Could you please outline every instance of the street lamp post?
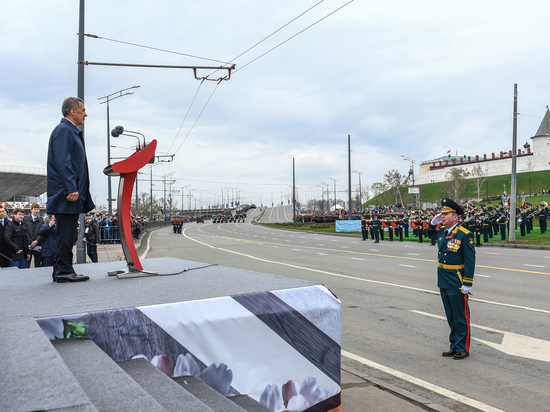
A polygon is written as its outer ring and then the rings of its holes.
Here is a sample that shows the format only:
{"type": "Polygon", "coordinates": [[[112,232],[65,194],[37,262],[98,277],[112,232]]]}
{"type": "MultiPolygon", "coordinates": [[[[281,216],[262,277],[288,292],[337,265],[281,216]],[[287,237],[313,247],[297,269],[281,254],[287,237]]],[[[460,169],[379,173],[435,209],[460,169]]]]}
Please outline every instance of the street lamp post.
{"type": "MultiPolygon", "coordinates": [[[[107,113],[107,160],[109,166],[111,164],[110,145],[110,117],[109,102],[118,98],[128,95],[132,95],[134,92],[132,91],[128,92],[128,90],[133,89],[139,88],[140,86],[139,84],[134,86],[120,90],[109,95],[98,98],[98,100],[106,99],[99,103],[101,104],[106,103],[107,113]]],[[[111,216],[112,214],[112,184],[111,177],[109,174],[108,179],[108,215],[111,216]]]]}
{"type": "Polygon", "coordinates": [[[360,211],[362,214],[362,196],[361,179],[361,175],[364,173],[355,170],[351,170],[352,172],[353,173],[358,174],[359,178],[359,203],[360,211]]]}
{"type": "Polygon", "coordinates": [[[336,211],[336,184],[337,180],[333,178],[329,177],[328,178],[334,182],[334,203],[335,213],[336,211]]]}
{"type": "Polygon", "coordinates": [[[401,155],[402,158],[406,161],[410,161],[411,163],[411,167],[409,173],[409,175],[412,175],[413,185],[413,190],[412,194],[413,200],[413,210],[417,209],[416,208],[416,190],[414,178],[414,165],[415,161],[407,156],[401,155]]]}

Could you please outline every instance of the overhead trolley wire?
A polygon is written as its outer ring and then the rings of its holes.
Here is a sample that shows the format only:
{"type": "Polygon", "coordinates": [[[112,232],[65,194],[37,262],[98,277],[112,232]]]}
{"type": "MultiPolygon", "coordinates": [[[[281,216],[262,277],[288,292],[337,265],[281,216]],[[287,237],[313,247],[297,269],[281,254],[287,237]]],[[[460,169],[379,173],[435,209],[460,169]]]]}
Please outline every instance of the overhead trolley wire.
{"type": "MultiPolygon", "coordinates": [[[[259,56],[247,63],[232,72],[235,73],[241,70],[245,67],[256,61],[267,54],[289,41],[296,37],[307,30],[340,10],[348,5],[355,0],[350,0],[350,1],[328,14],[323,17],[287,39],[275,46],[259,56]]],[[[316,6],[315,4],[312,8],[316,6]]]]}
{"type": "Polygon", "coordinates": [[[159,51],[167,53],[185,56],[224,64],[230,64],[230,63],[218,60],[203,57],[184,53],[148,46],[138,44],[119,40],[102,37],[96,35],[83,33],[78,33],[79,35],[83,35],[92,38],[104,40],[119,43],[133,46],[143,48],[159,51]]]}
{"type": "MultiPolygon", "coordinates": [[[[102,37],[93,34],[79,33],[77,34],[93,38],[144,48],[163,52],[185,56],[220,63],[227,65],[231,65],[233,61],[242,56],[278,32],[322,3],[325,0],[322,0],[317,3],[293,19],[240,54],[229,62],[206,58],[199,56],[157,48],[119,40],[102,37]]],[[[266,55],[281,46],[340,10],[355,0],[351,0],[343,5],[305,28],[262,54],[247,63],[238,69],[234,70],[235,73],[266,55]]],[[[194,128],[218,87],[222,79],[217,81],[216,86],[208,99],[196,120],[183,141],[174,153],[174,155],[180,150],[194,128]]],[[[195,101],[202,84],[208,77],[207,75],[201,82],[189,107],[177,133],[169,148],[171,148],[175,142],[195,101]]],[[[210,76],[218,70],[208,75],[210,76]]]]}

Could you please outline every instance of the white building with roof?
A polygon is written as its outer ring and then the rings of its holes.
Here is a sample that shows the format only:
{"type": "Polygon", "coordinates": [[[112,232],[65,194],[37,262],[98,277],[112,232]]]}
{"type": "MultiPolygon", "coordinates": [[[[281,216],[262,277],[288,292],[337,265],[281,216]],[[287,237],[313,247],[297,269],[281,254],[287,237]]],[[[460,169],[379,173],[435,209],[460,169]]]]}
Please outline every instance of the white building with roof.
{"type": "MultiPolygon", "coordinates": [[[[447,172],[452,168],[459,167],[470,173],[479,165],[485,176],[494,176],[510,174],[512,169],[512,150],[495,153],[472,156],[454,156],[450,155],[435,159],[421,162],[419,173],[415,175],[415,185],[447,181],[447,172]]],[[[516,158],[517,173],[550,170],[550,112],[547,106],[546,113],[535,135],[531,139],[531,145],[527,142],[518,151],[516,158]]]]}
{"type": "Polygon", "coordinates": [[[21,202],[36,201],[36,198],[40,196],[46,192],[46,186],[47,172],[46,165],[34,159],[27,154],[11,146],[3,144],[0,147],[0,202],[21,202]]]}

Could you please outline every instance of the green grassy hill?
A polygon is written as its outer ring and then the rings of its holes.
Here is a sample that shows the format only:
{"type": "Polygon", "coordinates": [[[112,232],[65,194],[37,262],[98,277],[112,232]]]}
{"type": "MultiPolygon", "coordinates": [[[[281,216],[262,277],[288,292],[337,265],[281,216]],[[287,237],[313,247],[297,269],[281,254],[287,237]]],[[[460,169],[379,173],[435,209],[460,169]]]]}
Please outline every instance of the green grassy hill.
{"type": "MultiPolygon", "coordinates": [[[[550,171],[538,171],[540,172],[522,173],[517,173],[517,193],[536,193],[542,190],[550,190],[550,171]]],[[[480,194],[485,200],[488,194],[489,199],[500,198],[504,191],[510,194],[510,186],[511,174],[506,175],[494,176],[488,177],[482,188],[480,194]]],[[[420,189],[420,194],[417,198],[417,203],[430,202],[439,202],[445,195],[444,188],[448,182],[439,182],[421,185],[417,185],[420,189]]],[[[375,205],[391,205],[396,203],[393,191],[389,190],[374,198],[365,203],[365,206],[375,205]]],[[[461,200],[468,199],[478,198],[477,188],[472,179],[467,179],[465,192],[460,195],[461,200]]],[[[408,193],[408,187],[402,187],[401,191],[403,202],[408,205],[412,204],[412,197],[408,193]]],[[[531,203],[537,204],[544,200],[550,203],[550,195],[546,196],[537,196],[537,199],[532,199],[531,203]]]]}

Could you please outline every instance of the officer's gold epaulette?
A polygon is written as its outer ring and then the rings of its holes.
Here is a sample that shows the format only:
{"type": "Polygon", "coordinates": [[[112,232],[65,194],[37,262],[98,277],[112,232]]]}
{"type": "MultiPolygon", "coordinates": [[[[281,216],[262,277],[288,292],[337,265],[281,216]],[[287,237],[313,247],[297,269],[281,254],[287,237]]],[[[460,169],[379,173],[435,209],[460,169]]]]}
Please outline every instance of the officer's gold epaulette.
{"type": "Polygon", "coordinates": [[[459,230],[460,230],[466,234],[472,233],[469,230],[461,226],[460,225],[459,230]]]}

